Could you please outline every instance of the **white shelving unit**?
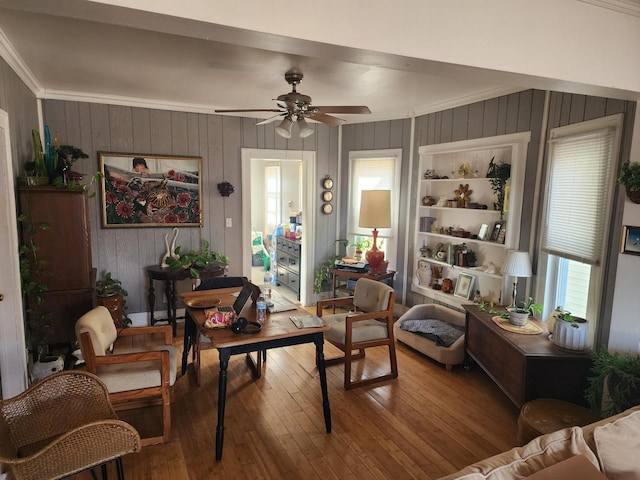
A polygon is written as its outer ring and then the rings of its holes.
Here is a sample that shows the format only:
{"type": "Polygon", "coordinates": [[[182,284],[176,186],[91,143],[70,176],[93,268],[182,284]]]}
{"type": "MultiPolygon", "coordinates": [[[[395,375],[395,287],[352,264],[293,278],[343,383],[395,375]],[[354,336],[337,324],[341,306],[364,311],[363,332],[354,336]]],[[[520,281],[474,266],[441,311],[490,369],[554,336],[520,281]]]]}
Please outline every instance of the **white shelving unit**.
{"type": "Polygon", "coordinates": [[[472,302],[473,296],[468,300],[419,284],[416,273],[419,261],[426,261],[430,264],[443,267],[442,278],[451,278],[455,284],[461,271],[476,276],[473,291],[479,290],[483,299],[501,303],[509,298],[511,280],[501,275],[501,268],[508,249],[518,249],[527,146],[531,132],[521,133],[420,147],[419,152],[420,157],[419,174],[416,203],[414,272],[413,291],[439,302],[459,307],[472,302]],[[493,207],[497,199],[486,176],[492,157],[495,164],[506,163],[511,164],[511,178],[508,184],[508,198],[502,220],[503,228],[506,228],[503,242],[459,237],[448,234],[449,227],[455,230],[463,229],[475,237],[483,224],[488,225],[488,234],[490,238],[496,222],[500,222],[500,212],[493,207]],[[426,246],[433,251],[437,244],[444,244],[444,248],[464,243],[477,257],[476,267],[460,267],[441,259],[421,255],[420,248],[426,246]],[[449,207],[449,200],[455,200],[455,191],[461,185],[467,185],[472,192],[468,202],[485,205],[487,209],[449,207]],[[420,231],[421,217],[432,217],[435,227],[430,231],[420,231]],[[445,206],[423,206],[423,199],[429,195],[437,202],[445,202],[445,206]],[[459,177],[459,167],[465,163],[470,165],[470,178],[459,177]],[[451,178],[424,178],[426,170],[431,170],[434,176],[451,178]],[[492,264],[495,268],[492,273],[482,270],[492,264]]]}

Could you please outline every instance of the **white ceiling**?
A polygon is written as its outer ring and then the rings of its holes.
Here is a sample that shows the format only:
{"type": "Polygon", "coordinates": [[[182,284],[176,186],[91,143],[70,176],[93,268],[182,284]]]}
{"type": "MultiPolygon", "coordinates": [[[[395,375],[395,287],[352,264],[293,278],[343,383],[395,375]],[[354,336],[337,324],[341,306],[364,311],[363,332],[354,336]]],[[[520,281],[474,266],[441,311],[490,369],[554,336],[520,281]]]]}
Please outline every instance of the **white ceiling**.
{"type": "MultiPolygon", "coordinates": [[[[291,90],[282,77],[287,70],[301,71],[306,76],[297,90],[312,97],[314,105],[368,105],[373,115],[336,115],[350,122],[408,117],[536,86],[537,81],[503,73],[357,49],[265,33],[105,4],[119,2],[91,2],[84,0],[0,0],[0,41],[5,58],[10,57],[39,97],[70,99],[136,105],[187,111],[210,112],[218,108],[275,108],[274,98],[291,90]]],[[[270,115],[246,114],[252,117],[265,117],[270,115]]]]}

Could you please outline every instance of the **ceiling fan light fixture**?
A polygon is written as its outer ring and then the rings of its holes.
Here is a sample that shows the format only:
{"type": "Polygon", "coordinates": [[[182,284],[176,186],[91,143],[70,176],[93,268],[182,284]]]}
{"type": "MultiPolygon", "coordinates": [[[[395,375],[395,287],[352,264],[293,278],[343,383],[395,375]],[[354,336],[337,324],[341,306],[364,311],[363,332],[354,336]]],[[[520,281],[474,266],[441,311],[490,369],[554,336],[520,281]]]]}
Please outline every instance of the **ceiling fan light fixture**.
{"type": "Polygon", "coordinates": [[[304,117],[304,116],[299,115],[301,116],[298,116],[297,123],[299,131],[299,137],[302,138],[306,138],[314,133],[314,129],[308,124],[304,117]]]}
{"type": "Polygon", "coordinates": [[[277,133],[281,136],[285,138],[291,138],[291,133],[293,122],[290,116],[288,114],[282,121],[275,129],[277,133]]]}

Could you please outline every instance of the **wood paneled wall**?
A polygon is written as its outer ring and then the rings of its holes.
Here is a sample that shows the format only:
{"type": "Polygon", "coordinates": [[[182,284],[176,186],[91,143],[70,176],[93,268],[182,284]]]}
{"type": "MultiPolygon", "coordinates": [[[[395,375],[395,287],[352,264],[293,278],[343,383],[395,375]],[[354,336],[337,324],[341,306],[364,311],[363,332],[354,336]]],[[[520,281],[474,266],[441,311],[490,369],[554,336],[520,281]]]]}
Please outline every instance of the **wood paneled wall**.
{"type": "MultiPolygon", "coordinates": [[[[317,151],[317,177],[336,173],[338,129],[316,124],[316,133],[305,139],[294,136],[287,140],[275,134],[275,123],[257,126],[257,119],[190,113],[67,101],[47,100],[44,104],[44,120],[53,134],[57,131],[61,143],[74,145],[83,149],[90,157],[75,164],[73,169],[90,175],[98,169],[97,151],[108,151],[202,156],[202,195],[203,223],[202,228],[181,228],[177,244],[184,250],[198,247],[201,238],[209,240],[212,248],[223,252],[231,258],[230,274],[242,274],[242,256],[251,252],[243,252],[241,247],[242,219],[241,190],[241,148],[250,148],[317,151]],[[220,197],[216,184],[224,180],[231,182],[237,189],[231,197],[220,197]],[[233,227],[225,228],[225,217],[233,218],[233,227]]],[[[165,250],[164,235],[170,230],[163,228],[102,229],[98,197],[91,199],[92,245],[93,261],[99,275],[106,270],[122,281],[129,294],[127,301],[130,314],[147,310],[146,294],[147,286],[143,266],[158,264],[165,250]]],[[[317,235],[318,250],[322,248],[322,239],[335,239],[335,226],[331,223],[332,216],[317,215],[317,226],[305,226],[305,233],[317,235]]]]}
{"type": "Polygon", "coordinates": [[[32,129],[38,129],[37,101],[35,96],[27,87],[4,59],[0,58],[0,108],[8,113],[9,121],[12,162],[14,177],[24,175],[24,162],[33,160],[32,129]]]}

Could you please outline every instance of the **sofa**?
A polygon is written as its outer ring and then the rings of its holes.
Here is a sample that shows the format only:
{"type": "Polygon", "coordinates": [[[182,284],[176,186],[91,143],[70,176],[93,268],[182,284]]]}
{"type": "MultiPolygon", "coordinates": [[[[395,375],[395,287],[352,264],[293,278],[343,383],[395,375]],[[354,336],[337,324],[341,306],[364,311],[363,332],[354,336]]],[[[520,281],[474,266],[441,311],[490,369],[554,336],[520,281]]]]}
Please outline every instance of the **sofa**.
{"type": "Polygon", "coordinates": [[[412,307],[394,323],[394,335],[397,340],[409,346],[427,356],[445,365],[449,371],[455,365],[463,364],[465,358],[464,339],[465,314],[438,304],[423,304],[412,307]],[[404,330],[405,323],[412,320],[414,324],[425,323],[421,320],[436,320],[444,322],[444,326],[457,326],[461,335],[450,345],[443,344],[436,335],[420,332],[404,330]]]}
{"type": "Polygon", "coordinates": [[[622,413],[582,427],[570,427],[538,437],[525,445],[494,456],[469,466],[439,480],[507,480],[527,478],[533,480],[563,479],[590,480],[604,479],[615,480],[640,480],[640,405],[622,413]]]}

